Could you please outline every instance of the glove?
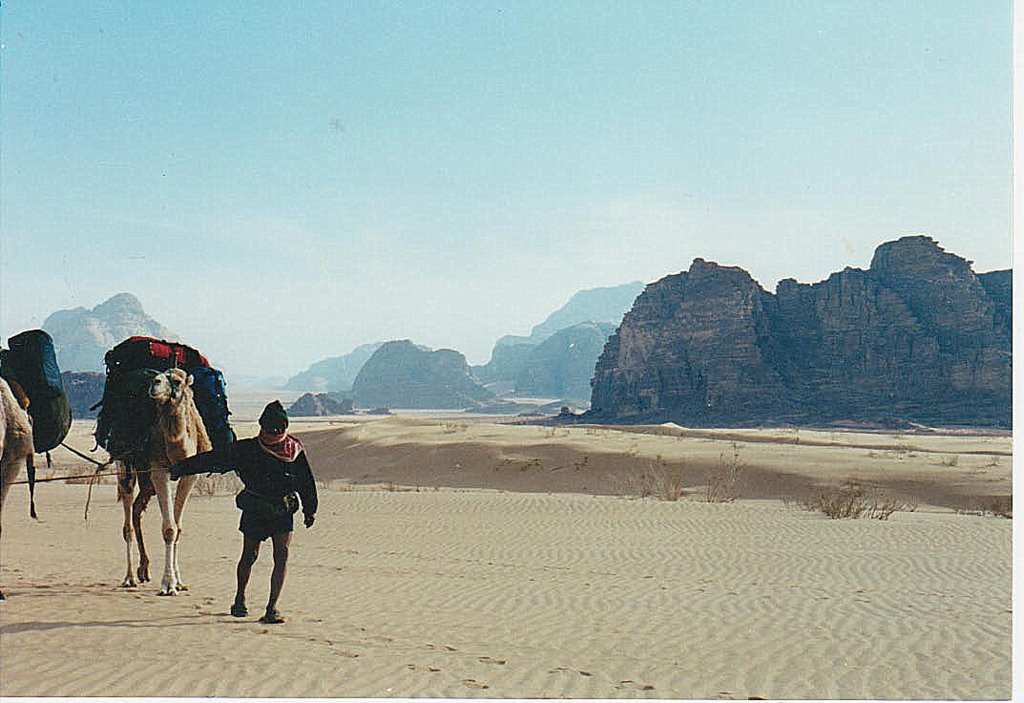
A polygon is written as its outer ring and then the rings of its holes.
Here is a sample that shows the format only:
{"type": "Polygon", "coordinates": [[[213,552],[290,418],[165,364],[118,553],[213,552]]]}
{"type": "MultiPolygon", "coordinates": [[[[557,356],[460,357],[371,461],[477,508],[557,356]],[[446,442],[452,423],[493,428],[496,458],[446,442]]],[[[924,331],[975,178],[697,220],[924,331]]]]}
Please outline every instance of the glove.
{"type": "Polygon", "coordinates": [[[315,518],[315,514],[304,514],[304,526],[309,529],[314,524],[315,518]]]}

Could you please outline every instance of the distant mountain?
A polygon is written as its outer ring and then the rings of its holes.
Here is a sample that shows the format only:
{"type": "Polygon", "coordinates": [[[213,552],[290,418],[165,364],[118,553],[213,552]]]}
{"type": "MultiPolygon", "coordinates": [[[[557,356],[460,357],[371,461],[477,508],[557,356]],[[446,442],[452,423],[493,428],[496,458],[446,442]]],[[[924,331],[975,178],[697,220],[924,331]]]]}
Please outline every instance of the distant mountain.
{"type": "Polygon", "coordinates": [[[515,391],[517,395],[588,401],[591,394],[591,381],[596,363],[603,350],[606,341],[615,330],[615,326],[608,323],[584,322],[559,331],[535,347],[529,347],[529,352],[523,360],[515,377],[515,391]]]}
{"type": "Polygon", "coordinates": [[[774,294],[766,291],[742,269],[695,259],[688,270],[649,284],[607,343],[594,371],[591,420],[649,423],[670,421],[689,426],[742,425],[852,421],[891,425],[905,423],[1011,426],[1011,271],[974,274],[968,261],[944,250],[928,236],[911,236],[879,245],[868,270],[848,268],[812,285],[790,279],[779,281],[774,294]]]}
{"type": "Polygon", "coordinates": [[[143,335],[172,340],[178,340],[177,335],[146,314],[139,300],[129,293],[122,293],[114,296],[90,310],[82,307],[54,312],[43,322],[43,328],[53,338],[60,368],[65,371],[105,371],[104,356],[109,349],[129,336],[143,335]]]}
{"type": "MultiPolygon", "coordinates": [[[[483,382],[490,385],[516,383],[516,392],[519,392],[517,379],[526,379],[521,374],[533,347],[540,345],[556,333],[586,322],[611,325],[614,330],[646,285],[641,282],[634,282],[623,285],[582,290],[573,295],[567,303],[551,314],[541,323],[533,327],[530,336],[505,335],[496,342],[490,362],[473,368],[474,373],[483,382]]],[[[589,388],[581,398],[588,398],[590,393],[589,388]]],[[[541,363],[552,364],[554,360],[550,359],[541,363]]],[[[532,381],[526,384],[531,387],[535,385],[532,381]]],[[[577,363],[565,360],[565,364],[577,363]]],[[[561,346],[567,351],[569,346],[561,346]]]]}
{"type": "Polygon", "coordinates": [[[356,405],[364,408],[387,407],[393,408],[454,409],[472,408],[494,397],[492,393],[475,381],[463,354],[447,349],[432,351],[414,344],[409,340],[399,340],[385,343],[376,350],[359,372],[353,384],[356,405]]]}
{"type": "Polygon", "coordinates": [[[348,390],[352,388],[355,379],[363,365],[384,342],[377,342],[358,346],[348,354],[324,359],[313,364],[306,370],[289,379],[284,385],[284,389],[320,392],[348,390]]]}
{"type": "Polygon", "coordinates": [[[539,344],[555,333],[583,322],[610,323],[617,327],[625,314],[632,306],[638,295],[644,290],[645,284],[641,282],[631,282],[623,285],[582,290],[574,294],[566,304],[554,312],[546,319],[532,329],[530,339],[535,343],[539,344]]]}

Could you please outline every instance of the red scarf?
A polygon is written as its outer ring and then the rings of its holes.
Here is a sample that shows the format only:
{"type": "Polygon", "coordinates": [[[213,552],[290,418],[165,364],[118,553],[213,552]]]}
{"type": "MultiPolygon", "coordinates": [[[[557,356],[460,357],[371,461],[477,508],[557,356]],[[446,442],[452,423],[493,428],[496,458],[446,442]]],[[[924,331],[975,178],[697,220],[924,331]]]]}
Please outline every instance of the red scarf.
{"type": "Polygon", "coordinates": [[[282,461],[289,463],[293,462],[304,449],[300,440],[284,432],[272,434],[261,429],[257,438],[259,446],[270,455],[282,461]]]}

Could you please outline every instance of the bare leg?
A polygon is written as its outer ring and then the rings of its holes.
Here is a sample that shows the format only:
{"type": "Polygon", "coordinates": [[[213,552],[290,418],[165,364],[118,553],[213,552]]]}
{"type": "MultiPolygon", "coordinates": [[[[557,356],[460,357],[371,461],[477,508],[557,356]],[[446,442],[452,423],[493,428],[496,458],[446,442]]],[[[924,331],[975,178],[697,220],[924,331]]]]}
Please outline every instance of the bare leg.
{"type": "Polygon", "coordinates": [[[245,606],[245,597],[247,586],[251,573],[252,567],[257,559],[260,547],[260,542],[243,535],[243,545],[236,571],[237,581],[237,587],[234,601],[235,605],[245,606]]]}
{"type": "Polygon", "coordinates": [[[134,577],[132,566],[132,553],[133,523],[132,504],[135,482],[134,474],[130,468],[119,465],[118,470],[118,498],[122,504],[124,514],[123,529],[123,538],[125,542],[126,553],[126,574],[121,587],[135,587],[137,584],[134,577]]]}
{"type": "Polygon", "coordinates": [[[157,468],[150,474],[161,512],[162,522],[162,534],[165,546],[165,562],[159,595],[176,595],[177,585],[173,568],[176,530],[169,498],[169,477],[166,468],[157,468]]]}
{"type": "Polygon", "coordinates": [[[291,531],[272,535],[274,564],[270,585],[270,593],[267,606],[268,613],[274,611],[285,580],[290,541],[292,535],[291,531]]]}
{"type": "Polygon", "coordinates": [[[140,491],[132,506],[132,522],[135,532],[140,558],[137,572],[139,583],[150,581],[149,568],[150,563],[145,546],[141,522],[143,513],[154,493],[152,485],[148,478],[144,480],[140,477],[139,483],[140,491]]]}
{"type": "Polygon", "coordinates": [[[174,574],[178,590],[189,590],[183,581],[180,570],[179,557],[180,540],[182,532],[182,517],[191,490],[197,477],[190,474],[179,479],[174,499],[174,520],[176,531],[173,565],[174,574]]]}

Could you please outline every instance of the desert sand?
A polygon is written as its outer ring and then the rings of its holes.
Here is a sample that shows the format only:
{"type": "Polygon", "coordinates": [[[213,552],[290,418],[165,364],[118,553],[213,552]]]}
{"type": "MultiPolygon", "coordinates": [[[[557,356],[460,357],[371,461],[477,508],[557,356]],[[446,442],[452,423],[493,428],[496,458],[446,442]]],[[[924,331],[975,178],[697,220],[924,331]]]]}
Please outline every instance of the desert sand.
{"type": "MultiPolygon", "coordinates": [[[[40,522],[29,520],[25,486],[15,486],[5,507],[0,582],[10,598],[0,605],[0,695],[125,696],[333,696],[1008,699],[1011,685],[1011,521],[984,512],[992,498],[1011,494],[1010,437],[984,434],[904,434],[795,430],[689,430],[672,426],[630,428],[521,426],[488,418],[413,416],[295,420],[321,484],[321,509],[314,529],[297,528],[281,608],[290,621],[275,627],[255,622],[267,593],[271,559],[265,548],[250,583],[250,618],[228,616],[240,537],[231,494],[198,495],[190,502],[182,545],[182,570],[191,590],[170,598],[158,597],[153,583],[129,590],[116,587],[124,573],[120,510],[110,483],[94,487],[88,522],[82,519],[88,486],[52,482],[37,487],[40,522]],[[880,520],[835,520],[799,507],[799,497],[852,478],[914,507],[880,520]],[[645,470],[681,475],[685,493],[678,502],[636,497],[632,477],[645,470]],[[730,465],[739,465],[735,502],[706,503],[704,484],[730,465]]],[[[148,546],[160,554],[159,511],[152,506],[144,526],[148,546]]],[[[90,423],[77,422],[70,442],[87,449],[90,423]]],[[[62,450],[53,472],[86,468],[62,450]]],[[[239,435],[252,433],[252,418],[241,417],[239,435]]]]}

